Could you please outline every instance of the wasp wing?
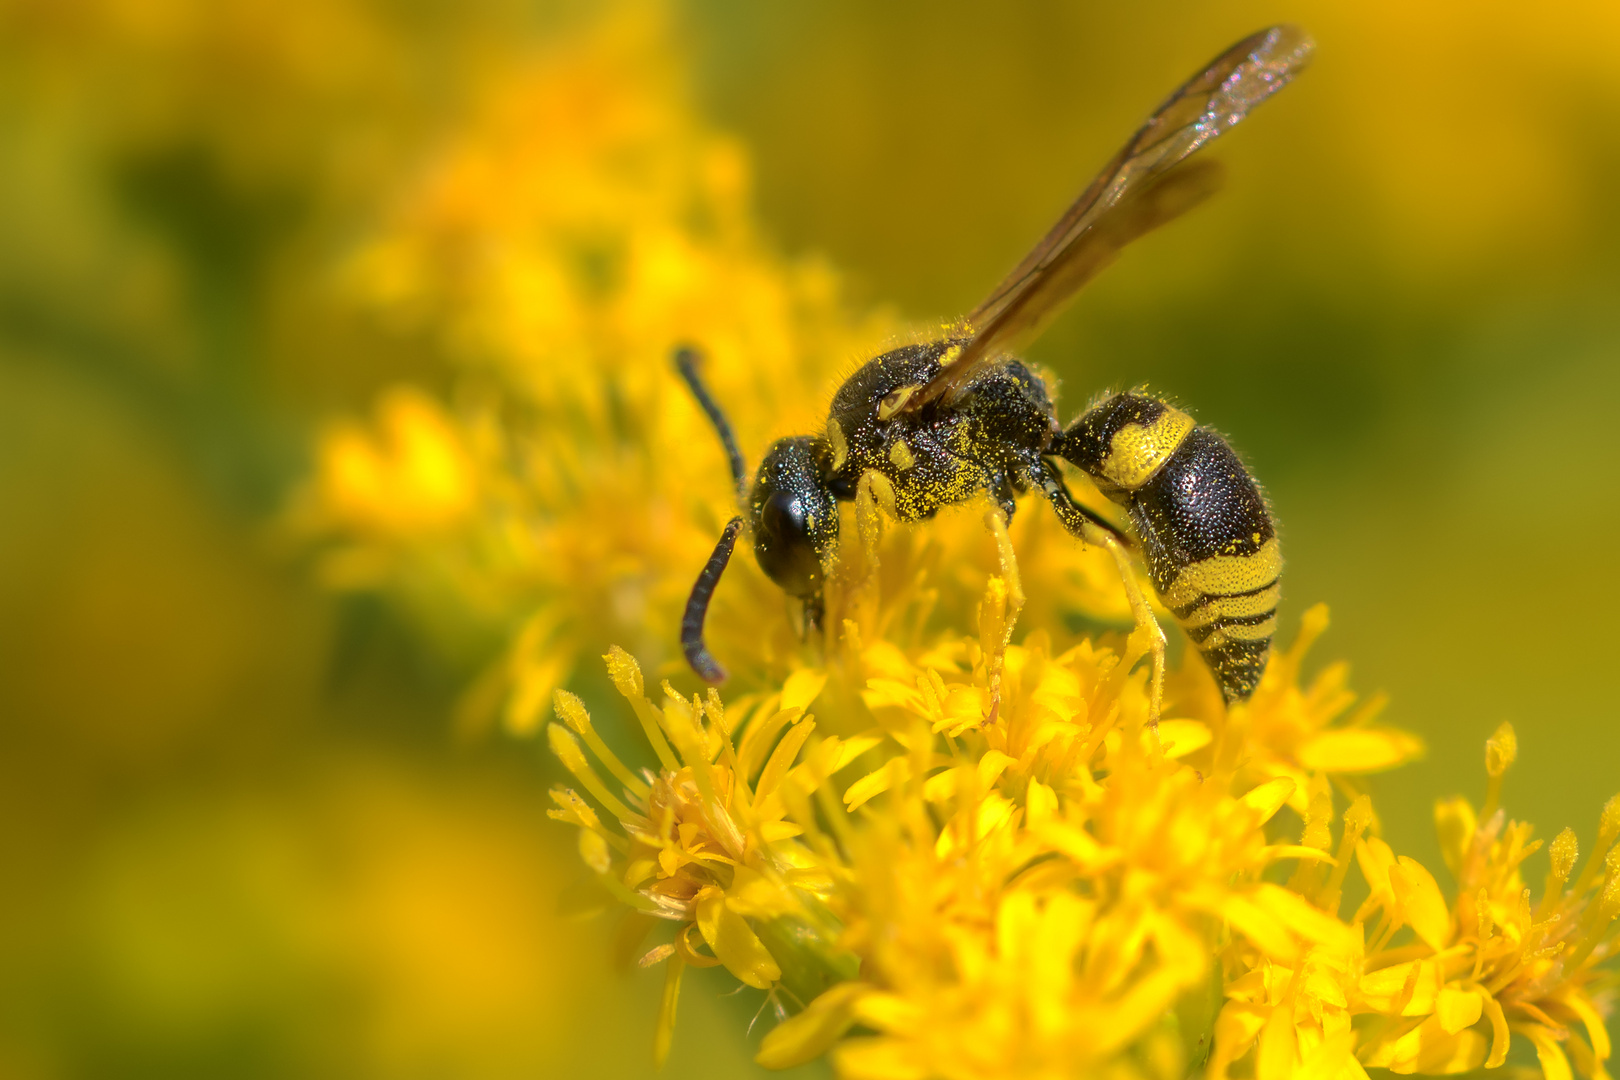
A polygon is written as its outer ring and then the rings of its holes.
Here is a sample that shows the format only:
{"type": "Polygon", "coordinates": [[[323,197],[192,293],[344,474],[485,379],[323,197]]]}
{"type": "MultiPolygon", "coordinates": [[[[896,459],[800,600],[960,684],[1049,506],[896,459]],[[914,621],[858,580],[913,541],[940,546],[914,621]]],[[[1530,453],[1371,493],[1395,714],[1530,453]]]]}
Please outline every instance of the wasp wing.
{"type": "Polygon", "coordinates": [[[961,390],[997,353],[1032,335],[1129,242],[1192,208],[1218,188],[1222,171],[1211,162],[1181,164],[1202,147],[1244,119],[1253,108],[1287,84],[1308,63],[1314,44],[1300,28],[1285,25],[1263,30],[1233,45],[1173,93],[1130,139],[1027,256],[966,319],[968,339],[950,353],[940,373],[905,403],[908,410],[961,390]]]}

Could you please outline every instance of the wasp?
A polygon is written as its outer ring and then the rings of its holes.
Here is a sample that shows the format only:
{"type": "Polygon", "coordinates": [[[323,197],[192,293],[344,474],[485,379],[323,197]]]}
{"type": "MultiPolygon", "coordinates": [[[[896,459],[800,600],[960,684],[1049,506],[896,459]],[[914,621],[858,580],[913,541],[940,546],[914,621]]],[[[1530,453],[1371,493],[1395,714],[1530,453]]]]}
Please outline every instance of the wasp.
{"type": "MultiPolygon", "coordinates": [[[[1139,551],[1158,599],[1197,646],[1229,704],[1249,698],[1264,671],[1274,630],[1281,564],[1277,535],[1261,489],[1224,438],[1180,409],[1143,392],[1116,393],[1092,405],[1067,428],[1060,425],[1044,381],[1010,352],[1027,341],[1128,243],[1198,205],[1218,188],[1221,172],[1213,162],[1187,160],[1289,82],[1308,62],[1314,45],[1299,28],[1278,25],[1241,40],[1178,88],[1115,155],[1048,233],[976,309],[939,340],[895,349],[867,362],[835,392],[824,432],[780,439],[766,453],[749,487],[744,461],[724,415],[701,380],[695,350],[677,350],[676,365],[726,448],[757,562],[774,583],[804,602],[808,625],[817,625],[838,541],[840,502],[867,500],[901,522],[927,520],[942,508],[987,494],[999,508],[991,523],[1008,561],[1005,527],[1022,492],[1039,492],[1072,536],[1112,552],[1152,661],[1150,716],[1156,722],[1162,701],[1165,637],[1137,582],[1130,552],[1139,551]],[[1125,530],[1073,499],[1059,470],[1061,460],[1079,469],[1126,512],[1125,530]]],[[[702,640],[707,607],[746,522],[732,517],[690,594],[680,629],[684,654],[700,678],[718,683],[725,675],[702,640]]]]}

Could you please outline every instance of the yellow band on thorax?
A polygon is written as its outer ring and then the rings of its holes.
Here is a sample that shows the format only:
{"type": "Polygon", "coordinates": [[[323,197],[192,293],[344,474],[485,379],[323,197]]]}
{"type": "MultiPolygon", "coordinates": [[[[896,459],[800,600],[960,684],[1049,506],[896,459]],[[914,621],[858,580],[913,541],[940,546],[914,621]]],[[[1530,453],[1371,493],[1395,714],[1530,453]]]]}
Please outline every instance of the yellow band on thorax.
{"type": "Polygon", "coordinates": [[[1167,406],[1162,414],[1149,424],[1126,424],[1112,436],[1109,452],[1101,464],[1100,473],[1105,480],[1123,490],[1133,491],[1145,484],[1169,458],[1194,428],[1195,423],[1189,414],[1167,406]]]}

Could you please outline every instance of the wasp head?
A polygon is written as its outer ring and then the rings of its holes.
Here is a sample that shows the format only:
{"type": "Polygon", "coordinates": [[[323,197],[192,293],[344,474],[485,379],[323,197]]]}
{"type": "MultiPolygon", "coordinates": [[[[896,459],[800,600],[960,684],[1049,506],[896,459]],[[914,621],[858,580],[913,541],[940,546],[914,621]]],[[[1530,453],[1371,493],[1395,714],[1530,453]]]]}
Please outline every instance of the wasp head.
{"type": "Polygon", "coordinates": [[[821,592],[825,568],[836,547],[839,525],[837,506],[827,482],[828,451],[825,444],[807,435],[782,439],[773,445],[760,464],[749,500],[756,558],[764,572],[790,595],[810,599],[821,592]]]}

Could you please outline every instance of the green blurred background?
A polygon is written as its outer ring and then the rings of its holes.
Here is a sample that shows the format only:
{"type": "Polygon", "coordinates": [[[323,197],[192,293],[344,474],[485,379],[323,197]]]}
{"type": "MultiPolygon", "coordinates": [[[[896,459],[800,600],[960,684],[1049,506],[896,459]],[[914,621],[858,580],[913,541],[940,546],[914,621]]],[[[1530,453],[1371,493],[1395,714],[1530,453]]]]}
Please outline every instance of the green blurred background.
{"type": "MultiPolygon", "coordinates": [[[[570,837],[542,813],[554,768],[530,743],[454,740],[445,717],[465,675],[415,639],[383,605],[325,594],[271,525],[303,474],[318,424],[402,379],[443,385],[435,358],[403,350],[330,298],[330,268],[461,105],[468,70],[536,48],[592,13],[592,4],[426,0],[5,0],[0,3],[0,959],[0,1077],[645,1075],[659,977],[612,972],[608,925],[567,919],[556,898],[575,874],[570,837]]],[[[1224,196],[1128,253],[1032,351],[1062,377],[1067,412],[1104,387],[1148,383],[1231,435],[1270,490],[1290,561],[1284,637],[1308,602],[1328,600],[1336,620],[1318,655],[1352,658],[1357,688],[1391,693],[1389,719],[1429,741],[1426,761],[1373,783],[1390,842],[1438,866],[1428,815],[1436,795],[1481,792],[1483,740],[1503,718],[1517,724],[1522,756],[1506,788],[1509,809],[1550,835],[1569,823],[1589,842],[1599,806],[1620,786],[1620,706],[1610,688],[1620,606],[1620,455],[1610,424],[1620,397],[1620,10],[1612,2],[1132,4],[688,0],[675,6],[668,43],[706,117],[750,148],[765,231],[785,253],[823,253],[849,277],[858,299],[932,321],[975,303],[1173,83],[1243,32],[1286,18],[1317,35],[1317,67],[1216,151],[1231,167],[1224,196]]],[[[719,999],[723,978],[689,983],[668,1075],[747,1075],[749,999],[719,999]]]]}

